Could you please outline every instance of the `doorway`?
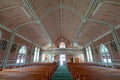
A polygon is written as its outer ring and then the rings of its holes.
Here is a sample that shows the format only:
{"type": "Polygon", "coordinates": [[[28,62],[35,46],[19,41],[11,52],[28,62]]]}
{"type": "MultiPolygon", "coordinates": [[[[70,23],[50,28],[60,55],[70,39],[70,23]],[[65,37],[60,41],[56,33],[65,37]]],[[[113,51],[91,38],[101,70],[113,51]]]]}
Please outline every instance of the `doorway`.
{"type": "Polygon", "coordinates": [[[66,60],[66,55],[62,54],[59,56],[60,61],[59,59],[60,63],[61,66],[65,64],[66,60]]]}

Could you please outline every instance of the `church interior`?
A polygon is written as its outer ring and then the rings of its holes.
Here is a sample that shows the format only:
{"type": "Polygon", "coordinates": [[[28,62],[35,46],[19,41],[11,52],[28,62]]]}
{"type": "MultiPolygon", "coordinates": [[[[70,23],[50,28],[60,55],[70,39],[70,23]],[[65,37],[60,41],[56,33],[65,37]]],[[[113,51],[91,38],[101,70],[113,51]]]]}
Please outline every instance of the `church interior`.
{"type": "Polygon", "coordinates": [[[98,80],[120,80],[120,0],[0,0],[0,80],[98,80]]]}

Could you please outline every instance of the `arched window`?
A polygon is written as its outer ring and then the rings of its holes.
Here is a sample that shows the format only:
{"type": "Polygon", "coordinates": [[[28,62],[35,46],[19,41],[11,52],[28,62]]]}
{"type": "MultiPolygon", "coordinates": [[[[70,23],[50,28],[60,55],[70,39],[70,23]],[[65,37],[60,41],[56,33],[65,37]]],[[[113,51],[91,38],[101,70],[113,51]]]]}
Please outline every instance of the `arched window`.
{"type": "Polygon", "coordinates": [[[39,62],[39,52],[41,50],[37,47],[35,47],[34,56],[33,62],[39,62]]]}
{"type": "Polygon", "coordinates": [[[27,49],[25,45],[23,45],[20,49],[18,55],[16,63],[19,64],[24,64],[25,62],[27,51],[27,49]]]}
{"type": "Polygon", "coordinates": [[[102,61],[103,64],[107,66],[113,65],[112,64],[111,57],[110,57],[108,49],[104,44],[101,44],[100,47],[100,53],[102,61]]]}
{"type": "Polygon", "coordinates": [[[89,45],[87,48],[86,46],[86,50],[87,58],[88,62],[93,62],[93,60],[91,48],[89,45]]]}
{"type": "Polygon", "coordinates": [[[60,42],[59,48],[66,48],[66,46],[64,42],[60,42]]]}

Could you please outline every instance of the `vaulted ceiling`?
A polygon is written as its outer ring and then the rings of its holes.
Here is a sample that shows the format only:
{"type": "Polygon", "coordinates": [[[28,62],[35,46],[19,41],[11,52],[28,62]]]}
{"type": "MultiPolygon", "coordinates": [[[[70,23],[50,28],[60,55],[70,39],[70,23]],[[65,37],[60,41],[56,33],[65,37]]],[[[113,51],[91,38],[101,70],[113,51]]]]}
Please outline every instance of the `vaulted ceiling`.
{"type": "Polygon", "coordinates": [[[59,38],[65,38],[70,42],[76,42],[82,45],[88,44],[90,42],[96,39],[105,34],[113,28],[120,24],[120,0],[0,0],[0,25],[1,23],[4,27],[1,28],[7,28],[7,30],[14,31],[15,33],[20,35],[34,43],[41,45],[44,45],[51,42],[55,43],[59,38]]]}

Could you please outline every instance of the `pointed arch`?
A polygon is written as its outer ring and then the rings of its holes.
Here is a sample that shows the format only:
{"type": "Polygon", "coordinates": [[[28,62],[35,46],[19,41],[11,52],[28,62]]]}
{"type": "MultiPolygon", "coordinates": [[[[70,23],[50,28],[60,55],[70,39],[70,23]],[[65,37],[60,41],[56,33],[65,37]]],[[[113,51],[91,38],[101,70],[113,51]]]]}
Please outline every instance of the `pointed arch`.
{"type": "Polygon", "coordinates": [[[27,52],[27,48],[24,44],[19,50],[16,63],[21,65],[24,64],[25,64],[26,56],[27,52]]]}
{"type": "Polygon", "coordinates": [[[61,41],[63,42],[60,42],[59,47],[60,48],[66,48],[66,46],[65,42],[61,41]]]}
{"type": "Polygon", "coordinates": [[[108,46],[106,46],[103,44],[101,44],[100,47],[100,53],[102,61],[102,64],[107,66],[111,66],[112,64],[111,57],[109,53],[109,51],[107,47],[108,46]]]}

